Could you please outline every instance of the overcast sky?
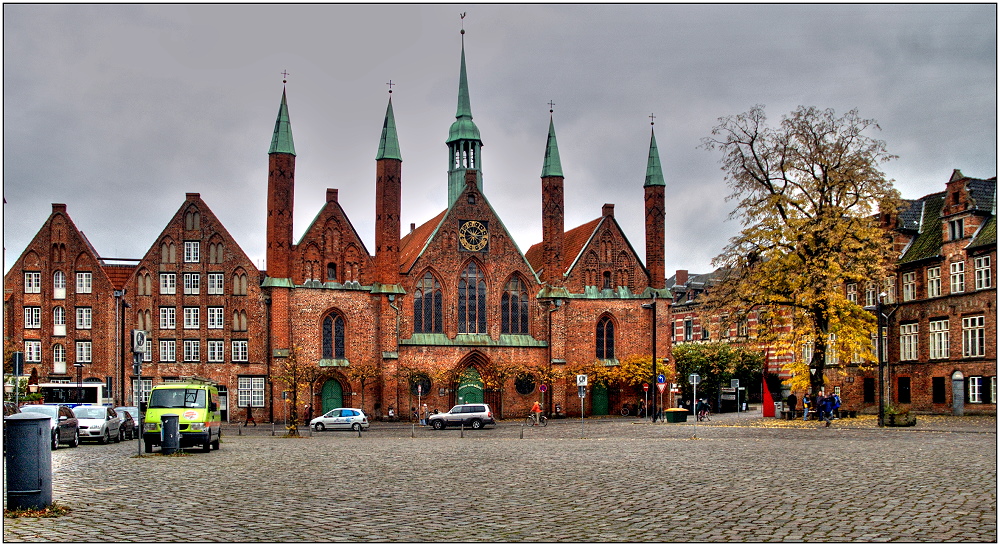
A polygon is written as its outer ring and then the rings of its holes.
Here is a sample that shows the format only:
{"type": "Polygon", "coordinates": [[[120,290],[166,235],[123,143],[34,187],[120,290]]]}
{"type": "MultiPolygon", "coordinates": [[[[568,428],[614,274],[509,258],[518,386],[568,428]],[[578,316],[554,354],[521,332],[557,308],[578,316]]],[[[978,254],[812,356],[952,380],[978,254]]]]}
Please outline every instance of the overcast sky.
{"type": "Polygon", "coordinates": [[[142,257],[190,191],[199,193],[257,266],[264,267],[267,155],[282,90],[281,71],[288,70],[287,95],[297,157],[294,236],[297,241],[322,206],[326,188],[339,188],[339,200],[371,253],[374,248],[375,158],[391,79],[394,111],[403,161],[402,225],[422,224],[447,207],[447,133],[456,111],[460,55],[460,15],[463,11],[472,113],[482,135],[484,192],[523,252],[541,239],[540,178],[551,100],[564,174],[567,230],[600,216],[603,203],[615,203],[616,217],[638,252],[644,257],[643,189],[652,113],[667,187],[666,269],[704,273],[740,224],[727,218],[733,206],[719,166],[720,154],[698,147],[719,119],[763,104],[773,124],[802,104],[878,119],[883,131],[872,133],[900,157],[884,168],[906,199],[943,190],[953,168],[980,179],[996,176],[997,126],[997,13],[995,5],[304,5],[4,5],[4,271],[16,260],[51,212],[51,203],[60,202],[103,257],[142,257]]]}

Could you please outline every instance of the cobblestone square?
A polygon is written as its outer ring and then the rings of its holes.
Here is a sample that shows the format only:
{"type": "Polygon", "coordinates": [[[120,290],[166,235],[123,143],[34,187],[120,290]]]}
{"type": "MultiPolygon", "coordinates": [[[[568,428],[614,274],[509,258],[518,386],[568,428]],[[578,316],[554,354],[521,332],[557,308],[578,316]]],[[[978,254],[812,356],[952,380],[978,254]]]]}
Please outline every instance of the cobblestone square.
{"type": "Polygon", "coordinates": [[[876,428],[872,416],[834,421],[834,427],[761,418],[758,413],[714,416],[711,423],[656,424],[625,418],[552,421],[547,428],[522,428],[519,423],[501,422],[495,429],[435,431],[402,423],[375,423],[367,433],[305,431],[301,440],[271,436],[269,425],[249,429],[225,428],[221,450],[167,458],[157,454],[137,457],[136,442],[58,450],[53,455],[53,498],[72,512],[59,518],[4,518],[4,541],[104,542],[109,541],[327,542],[331,541],[538,542],[768,542],[997,541],[996,417],[926,417],[912,429],[876,428]]]}

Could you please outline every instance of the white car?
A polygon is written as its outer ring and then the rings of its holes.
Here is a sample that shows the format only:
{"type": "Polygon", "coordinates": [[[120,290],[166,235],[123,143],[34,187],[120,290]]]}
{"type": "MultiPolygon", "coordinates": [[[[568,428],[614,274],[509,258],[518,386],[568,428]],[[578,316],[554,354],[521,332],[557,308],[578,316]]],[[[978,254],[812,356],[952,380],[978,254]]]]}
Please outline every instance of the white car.
{"type": "Polygon", "coordinates": [[[322,431],[328,429],[347,429],[356,431],[369,429],[369,422],[366,416],[362,410],[354,408],[337,408],[327,412],[323,415],[315,418],[310,421],[310,426],[317,431],[322,431]]]}
{"type": "Polygon", "coordinates": [[[105,406],[87,405],[81,405],[73,408],[78,421],[80,440],[90,440],[95,439],[102,444],[106,444],[112,441],[119,442],[124,440],[124,431],[121,419],[113,408],[105,406]]]}

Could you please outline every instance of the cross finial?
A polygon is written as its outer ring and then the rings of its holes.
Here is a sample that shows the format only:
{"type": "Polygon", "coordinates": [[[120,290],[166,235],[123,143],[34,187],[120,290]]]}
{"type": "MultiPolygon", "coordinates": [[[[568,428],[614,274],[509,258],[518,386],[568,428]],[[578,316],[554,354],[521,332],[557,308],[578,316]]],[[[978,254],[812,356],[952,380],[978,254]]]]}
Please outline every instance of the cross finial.
{"type": "Polygon", "coordinates": [[[651,121],[651,125],[654,125],[654,122],[655,116],[651,113],[649,117],[650,117],[651,121]]]}
{"type": "Polygon", "coordinates": [[[283,83],[287,83],[287,76],[290,74],[286,71],[288,70],[283,70],[283,72],[281,73],[283,77],[283,83]]]}
{"type": "Polygon", "coordinates": [[[397,84],[395,84],[393,83],[391,79],[385,84],[389,86],[389,92],[391,95],[392,91],[392,86],[397,84]]]}
{"type": "Polygon", "coordinates": [[[553,113],[553,108],[555,104],[551,99],[550,102],[548,104],[550,107],[550,114],[553,113]]]}

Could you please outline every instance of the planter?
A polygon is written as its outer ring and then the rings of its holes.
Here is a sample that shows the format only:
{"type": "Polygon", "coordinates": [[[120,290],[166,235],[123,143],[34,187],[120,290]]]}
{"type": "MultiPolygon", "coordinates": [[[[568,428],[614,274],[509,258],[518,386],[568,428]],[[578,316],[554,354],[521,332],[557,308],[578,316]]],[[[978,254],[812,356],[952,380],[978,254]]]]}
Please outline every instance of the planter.
{"type": "Polygon", "coordinates": [[[908,413],[902,413],[900,414],[889,414],[885,415],[885,425],[891,427],[908,427],[916,425],[916,416],[908,413]]]}
{"type": "Polygon", "coordinates": [[[664,413],[666,422],[673,423],[686,422],[688,414],[688,410],[681,408],[673,408],[665,411],[664,413]]]}

